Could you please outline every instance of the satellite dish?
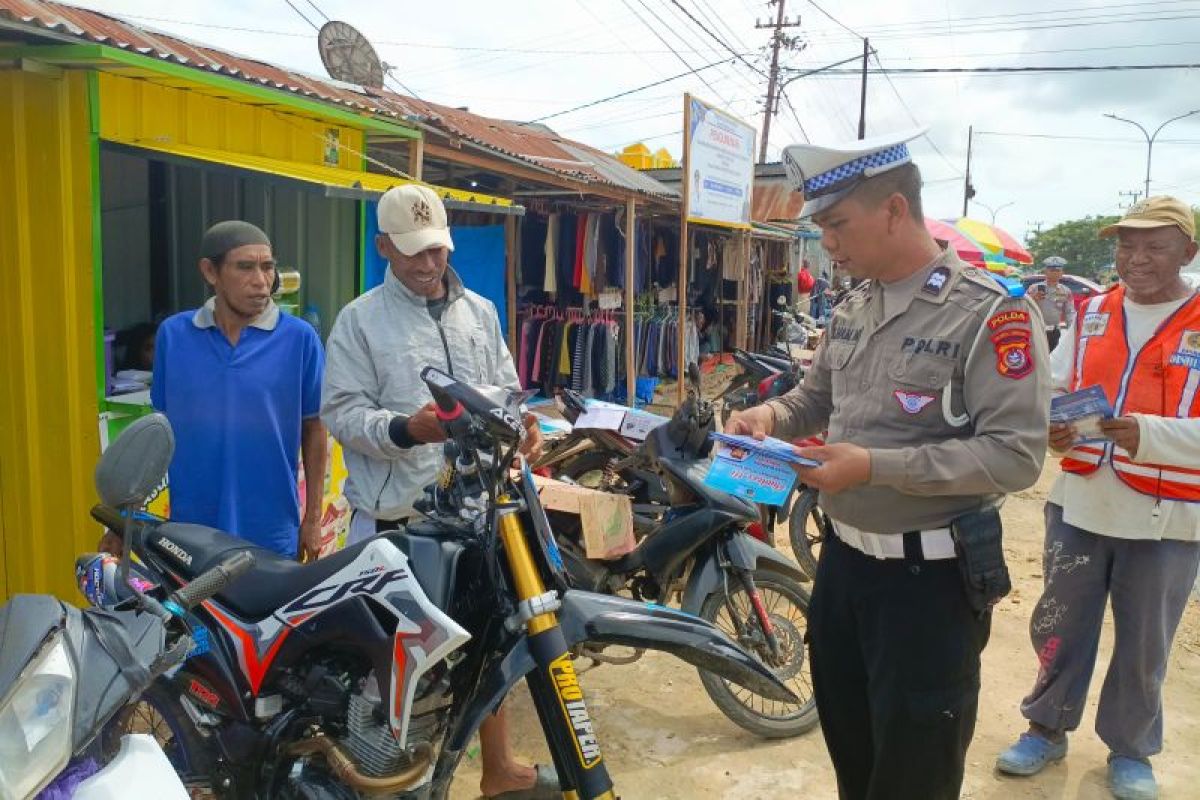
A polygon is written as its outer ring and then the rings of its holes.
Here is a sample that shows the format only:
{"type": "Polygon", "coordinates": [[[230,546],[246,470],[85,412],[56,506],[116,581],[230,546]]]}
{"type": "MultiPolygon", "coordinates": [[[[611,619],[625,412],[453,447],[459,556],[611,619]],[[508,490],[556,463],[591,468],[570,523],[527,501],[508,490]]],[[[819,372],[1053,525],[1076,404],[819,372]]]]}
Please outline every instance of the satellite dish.
{"type": "Polygon", "coordinates": [[[342,21],[329,21],[321,27],[318,37],[318,45],[320,56],[329,75],[334,79],[374,89],[381,89],[384,81],[384,67],[371,44],[356,28],[342,21]]]}

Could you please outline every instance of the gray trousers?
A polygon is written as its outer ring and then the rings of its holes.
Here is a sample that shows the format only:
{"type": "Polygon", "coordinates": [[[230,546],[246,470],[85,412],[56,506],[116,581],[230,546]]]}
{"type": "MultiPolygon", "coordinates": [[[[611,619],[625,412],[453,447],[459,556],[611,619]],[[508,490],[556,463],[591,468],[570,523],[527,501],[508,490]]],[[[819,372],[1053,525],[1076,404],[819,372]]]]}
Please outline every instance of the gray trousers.
{"type": "Polygon", "coordinates": [[[1079,726],[1095,664],[1107,599],[1111,595],[1115,628],[1115,648],[1101,692],[1095,731],[1113,753],[1140,759],[1162,751],[1162,691],[1171,644],[1194,583],[1200,563],[1200,542],[1129,540],[1098,535],[1065,523],[1061,506],[1045,504],[1046,535],[1043,567],[1044,591],[1034,611],[1029,631],[1040,666],[1037,682],[1020,707],[1025,718],[1053,730],[1072,731],[1079,726]]]}

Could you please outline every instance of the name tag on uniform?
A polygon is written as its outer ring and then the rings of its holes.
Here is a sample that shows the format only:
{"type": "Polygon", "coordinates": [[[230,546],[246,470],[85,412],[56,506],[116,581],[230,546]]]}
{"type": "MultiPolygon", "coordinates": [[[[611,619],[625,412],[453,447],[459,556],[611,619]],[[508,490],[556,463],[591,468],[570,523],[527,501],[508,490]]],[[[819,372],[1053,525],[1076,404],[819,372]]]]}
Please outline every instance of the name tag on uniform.
{"type": "Polygon", "coordinates": [[[1182,366],[1194,369],[1200,369],[1200,331],[1192,330],[1185,330],[1182,334],[1178,348],[1170,359],[1170,364],[1177,366],[1182,366]]]}
{"type": "Polygon", "coordinates": [[[1081,328],[1081,337],[1099,336],[1103,335],[1106,331],[1109,321],[1110,314],[1106,313],[1093,312],[1085,314],[1081,328]]]}

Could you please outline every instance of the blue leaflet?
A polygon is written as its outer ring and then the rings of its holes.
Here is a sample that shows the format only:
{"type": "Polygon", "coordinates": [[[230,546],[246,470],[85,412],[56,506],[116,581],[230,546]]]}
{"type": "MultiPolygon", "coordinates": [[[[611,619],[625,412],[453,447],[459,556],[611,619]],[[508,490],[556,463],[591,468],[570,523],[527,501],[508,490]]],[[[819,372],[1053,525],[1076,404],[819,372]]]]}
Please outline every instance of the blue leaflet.
{"type": "Polygon", "coordinates": [[[1099,424],[1101,420],[1114,417],[1113,410],[1102,388],[1098,384],[1070,393],[1054,397],[1051,401],[1050,423],[1071,423],[1084,441],[1101,438],[1099,424]]]}
{"type": "Polygon", "coordinates": [[[793,446],[787,442],[770,438],[760,441],[751,437],[715,433],[711,436],[718,445],[713,462],[705,479],[706,485],[758,503],[769,505],[782,505],[796,483],[797,476],[793,465],[805,467],[819,467],[820,462],[797,455],[793,446]]]}

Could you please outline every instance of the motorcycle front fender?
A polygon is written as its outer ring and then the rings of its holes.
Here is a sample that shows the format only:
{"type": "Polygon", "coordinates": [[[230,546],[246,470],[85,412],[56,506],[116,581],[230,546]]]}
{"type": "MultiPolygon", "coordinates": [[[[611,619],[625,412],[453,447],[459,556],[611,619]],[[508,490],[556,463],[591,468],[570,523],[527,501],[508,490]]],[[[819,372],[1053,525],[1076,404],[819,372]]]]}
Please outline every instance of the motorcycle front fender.
{"type": "MultiPolygon", "coordinates": [[[[773,548],[747,534],[739,533],[725,543],[726,554],[729,561],[735,568],[746,570],[768,569],[806,583],[809,579],[797,565],[773,548]]],[[[687,613],[698,614],[706,598],[724,585],[717,549],[713,548],[703,555],[699,555],[684,590],[682,608],[687,613]]]]}
{"type": "Polygon", "coordinates": [[[74,791],[73,800],[123,800],[129,797],[131,787],[136,787],[138,796],[154,797],[158,800],[188,800],[189,794],[156,739],[148,734],[128,734],[122,738],[119,752],[104,768],[81,783],[74,791]]]}
{"type": "MultiPolygon", "coordinates": [[[[558,611],[560,625],[569,648],[584,643],[617,645],[667,652],[694,666],[722,677],[768,699],[791,703],[799,702],[794,694],[766,668],[710,623],[691,614],[669,608],[591,592],[569,590],[562,596],[562,608],[558,611]]],[[[486,672],[474,696],[463,713],[462,721],[449,736],[445,750],[456,753],[461,752],[487,715],[495,711],[512,688],[537,666],[524,635],[515,640],[496,666],[486,672]]]]}

